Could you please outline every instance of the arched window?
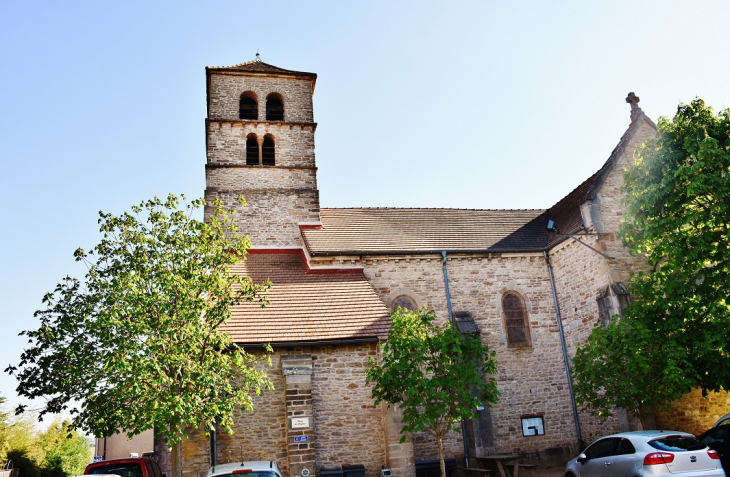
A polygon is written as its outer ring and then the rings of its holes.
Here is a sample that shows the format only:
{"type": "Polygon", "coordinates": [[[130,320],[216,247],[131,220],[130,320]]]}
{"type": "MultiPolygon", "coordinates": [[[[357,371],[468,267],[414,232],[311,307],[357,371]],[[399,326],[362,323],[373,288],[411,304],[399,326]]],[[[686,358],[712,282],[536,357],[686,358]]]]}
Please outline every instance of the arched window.
{"type": "Polygon", "coordinates": [[[273,136],[267,133],[264,137],[262,148],[262,165],[275,165],[275,145],[273,136]]]}
{"type": "Polygon", "coordinates": [[[283,99],[281,95],[277,93],[272,93],[267,96],[266,101],[266,121],[284,121],[284,106],[283,99]]]}
{"type": "Polygon", "coordinates": [[[502,306],[507,338],[508,347],[520,347],[531,346],[531,342],[526,311],[521,298],[516,293],[507,293],[502,298],[502,306]]]}
{"type": "Polygon", "coordinates": [[[417,308],[415,301],[410,297],[406,295],[402,295],[394,299],[392,303],[392,311],[394,311],[398,308],[404,308],[411,311],[415,311],[417,308]]]}
{"type": "Polygon", "coordinates": [[[257,138],[255,134],[252,133],[247,136],[246,143],[246,165],[259,165],[259,150],[257,138]]]}
{"type": "Polygon", "coordinates": [[[245,91],[241,96],[239,102],[239,118],[243,120],[258,120],[258,103],[257,99],[256,94],[251,91],[245,91]]]}

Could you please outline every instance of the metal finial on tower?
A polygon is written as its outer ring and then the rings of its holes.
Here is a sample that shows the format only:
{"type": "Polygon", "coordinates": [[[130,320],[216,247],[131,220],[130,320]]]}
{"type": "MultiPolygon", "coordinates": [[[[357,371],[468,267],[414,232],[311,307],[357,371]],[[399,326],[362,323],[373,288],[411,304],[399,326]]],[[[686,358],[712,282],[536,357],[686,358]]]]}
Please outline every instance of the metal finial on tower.
{"type": "Polygon", "coordinates": [[[259,51],[257,50],[255,61],[260,62],[261,62],[261,59],[259,51]]]}

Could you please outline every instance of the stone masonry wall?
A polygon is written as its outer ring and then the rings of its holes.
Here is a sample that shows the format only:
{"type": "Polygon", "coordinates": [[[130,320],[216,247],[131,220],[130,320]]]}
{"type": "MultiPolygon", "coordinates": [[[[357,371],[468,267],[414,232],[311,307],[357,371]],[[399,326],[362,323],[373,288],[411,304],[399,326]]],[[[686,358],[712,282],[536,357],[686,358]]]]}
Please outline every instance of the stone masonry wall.
{"type": "Polygon", "coordinates": [[[210,167],[206,168],[206,181],[210,188],[226,190],[275,189],[308,189],[317,190],[316,173],[315,168],[294,168],[283,171],[277,166],[240,166],[238,167],[210,167]]]}
{"type": "Polygon", "coordinates": [[[259,120],[265,121],[266,96],[271,93],[279,93],[284,99],[284,117],[286,122],[313,122],[312,94],[313,94],[311,79],[298,77],[285,77],[244,75],[233,73],[214,73],[210,75],[209,100],[209,118],[214,119],[239,119],[239,102],[242,92],[251,91],[257,95],[258,104],[259,120]]]}
{"type": "MultiPolygon", "coordinates": [[[[287,447],[287,422],[285,402],[285,381],[281,369],[281,355],[276,353],[271,356],[272,366],[268,367],[263,360],[258,363],[257,369],[265,369],[275,389],[271,391],[263,391],[262,395],[253,397],[253,412],[237,409],[234,413],[233,434],[228,434],[220,428],[217,434],[218,450],[216,463],[221,464],[244,460],[272,460],[277,462],[285,476],[288,475],[287,447]]],[[[210,453],[209,438],[199,429],[190,435],[189,439],[183,441],[183,477],[205,477],[210,466],[210,453]]]]}
{"type": "Polygon", "coordinates": [[[317,468],[361,464],[366,466],[366,477],[377,477],[381,466],[386,465],[385,432],[383,418],[380,407],[376,407],[371,396],[372,388],[365,384],[365,374],[370,357],[377,358],[377,343],[322,348],[312,350],[313,369],[312,388],[316,439],[315,448],[317,468]]]}
{"type": "MultiPolygon", "coordinates": [[[[599,319],[596,297],[601,288],[609,283],[609,271],[604,259],[595,252],[569,239],[550,251],[549,257],[552,264],[569,359],[571,363],[578,346],[584,344],[599,319]]],[[[622,429],[617,415],[604,423],[580,409],[579,417],[581,428],[582,439],[589,442],[598,437],[623,430],[629,430],[627,426],[622,429]]],[[[586,236],[580,239],[592,247],[597,247],[596,237],[586,236]]]]}
{"type": "MultiPolygon", "coordinates": [[[[317,469],[341,465],[364,464],[367,470],[366,477],[377,477],[381,466],[386,465],[386,440],[382,408],[375,406],[371,397],[371,387],[365,384],[365,373],[369,357],[377,357],[378,343],[366,343],[355,345],[308,347],[277,350],[273,353],[271,368],[263,365],[276,389],[272,391],[264,391],[262,395],[253,397],[254,412],[236,410],[234,417],[233,434],[218,432],[218,450],[217,459],[219,464],[242,460],[271,460],[276,461],[285,477],[291,476],[290,460],[298,457],[302,445],[313,446],[317,469]],[[311,355],[311,384],[306,385],[306,393],[292,391],[292,387],[282,370],[282,361],[311,355]],[[288,408],[292,406],[296,409],[299,404],[312,406],[313,433],[288,430],[288,408]],[[310,435],[307,444],[294,444],[293,435],[310,435]]],[[[201,431],[191,433],[183,448],[183,461],[184,477],[204,477],[210,465],[208,437],[201,431]]]]}
{"type": "MultiPolygon", "coordinates": [[[[491,411],[493,447],[476,449],[478,453],[511,452],[539,452],[549,449],[576,448],[576,439],[570,397],[567,385],[550,285],[545,261],[541,254],[505,255],[491,256],[450,256],[447,263],[453,311],[470,311],[486,344],[497,353],[499,389],[502,395],[491,411]],[[501,306],[501,296],[508,290],[516,291],[525,299],[533,345],[528,348],[507,348],[501,306]],[[546,435],[524,437],[521,430],[522,415],[544,415],[546,435]]],[[[448,317],[441,256],[435,255],[367,257],[362,261],[355,257],[345,257],[348,264],[364,266],[366,276],[382,299],[388,306],[396,296],[405,294],[414,298],[418,305],[434,309],[442,321],[448,317]]],[[[416,461],[438,457],[435,442],[423,433],[412,437],[416,461]]],[[[460,434],[454,433],[445,440],[446,457],[463,457],[463,446],[460,434]]],[[[343,264],[338,260],[317,260],[317,263],[333,265],[343,264]]]]}
{"type": "MultiPolygon", "coordinates": [[[[598,312],[597,295],[600,289],[612,282],[628,283],[631,274],[648,268],[642,257],[632,257],[615,236],[624,214],[621,189],[624,170],[634,164],[634,150],[657,132],[649,124],[642,120],[613,168],[597,191],[597,197],[590,202],[597,208],[599,220],[595,223],[587,219],[587,231],[592,233],[599,232],[599,236],[589,235],[579,238],[582,242],[611,257],[607,259],[569,238],[550,251],[567,344],[569,360],[574,356],[578,345],[584,344],[599,319],[598,312]]],[[[604,423],[581,410],[580,417],[582,437],[585,442],[608,433],[629,430],[631,426],[623,411],[619,410],[604,423]]]]}
{"type": "Polygon", "coordinates": [[[490,452],[519,452],[528,453],[574,446],[576,440],[570,401],[547,268],[544,258],[541,254],[505,254],[490,260],[471,257],[456,258],[449,262],[449,276],[453,311],[469,310],[482,334],[483,341],[495,352],[498,365],[498,385],[502,396],[491,411],[495,449],[484,449],[490,452]],[[502,296],[508,291],[517,292],[525,302],[532,342],[530,347],[508,348],[501,306],[502,296]],[[521,417],[526,415],[543,415],[546,435],[538,436],[522,436],[521,417]]]}
{"type": "Polygon", "coordinates": [[[648,265],[642,257],[633,256],[622,246],[621,241],[616,239],[616,234],[624,217],[625,208],[622,203],[623,195],[620,190],[623,183],[623,172],[635,164],[635,150],[647,140],[655,136],[656,130],[644,121],[640,119],[639,128],[633,135],[612,171],[608,175],[598,191],[598,196],[596,200],[603,227],[603,234],[600,238],[603,247],[608,255],[615,258],[607,262],[612,281],[628,283],[631,273],[648,270],[648,265]]]}
{"type": "Polygon", "coordinates": [[[693,391],[674,402],[670,410],[656,413],[656,424],[659,429],[668,429],[688,432],[698,435],[707,430],[723,416],[730,413],[730,393],[724,391],[720,392],[709,392],[707,397],[703,399],[701,390],[695,388],[693,391]]]}
{"type": "MultiPolygon", "coordinates": [[[[216,198],[221,199],[225,208],[232,207],[238,211],[237,220],[240,232],[249,234],[251,242],[255,248],[276,247],[298,247],[302,245],[298,226],[298,222],[319,222],[319,196],[317,190],[307,189],[287,189],[239,190],[234,191],[206,189],[205,198],[209,202],[216,198]],[[248,206],[242,207],[237,204],[236,196],[240,194],[246,199],[248,206]]],[[[212,209],[206,206],[206,221],[212,209]]]]}
{"type": "Polygon", "coordinates": [[[247,136],[252,133],[256,134],[258,139],[262,139],[268,134],[274,137],[276,166],[301,167],[315,167],[314,141],[315,125],[305,125],[269,122],[239,121],[210,121],[206,123],[207,155],[208,164],[223,165],[246,165],[246,144],[247,136]]]}

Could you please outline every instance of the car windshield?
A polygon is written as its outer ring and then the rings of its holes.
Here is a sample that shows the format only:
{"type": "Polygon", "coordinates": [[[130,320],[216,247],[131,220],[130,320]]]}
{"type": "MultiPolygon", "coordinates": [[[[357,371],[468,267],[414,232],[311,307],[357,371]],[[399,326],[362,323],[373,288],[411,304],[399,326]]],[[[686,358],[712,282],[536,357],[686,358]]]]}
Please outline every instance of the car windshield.
{"type": "Polygon", "coordinates": [[[675,452],[688,451],[694,451],[703,449],[707,446],[693,437],[687,437],[669,436],[669,437],[651,440],[647,443],[654,448],[663,451],[671,451],[675,452]]]}
{"type": "Polygon", "coordinates": [[[96,466],[88,470],[88,474],[115,474],[121,477],[143,477],[141,466],[137,463],[116,463],[114,464],[96,466]]]}

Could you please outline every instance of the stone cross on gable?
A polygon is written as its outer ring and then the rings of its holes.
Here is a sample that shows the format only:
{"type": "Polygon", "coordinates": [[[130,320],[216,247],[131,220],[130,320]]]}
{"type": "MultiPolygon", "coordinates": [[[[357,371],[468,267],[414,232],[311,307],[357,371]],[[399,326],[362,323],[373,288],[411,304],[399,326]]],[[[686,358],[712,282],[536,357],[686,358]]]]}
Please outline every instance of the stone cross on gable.
{"type": "Polygon", "coordinates": [[[630,92],[625,101],[631,105],[631,112],[630,114],[632,122],[636,120],[643,112],[638,105],[640,98],[636,96],[634,92],[630,92]]]}

